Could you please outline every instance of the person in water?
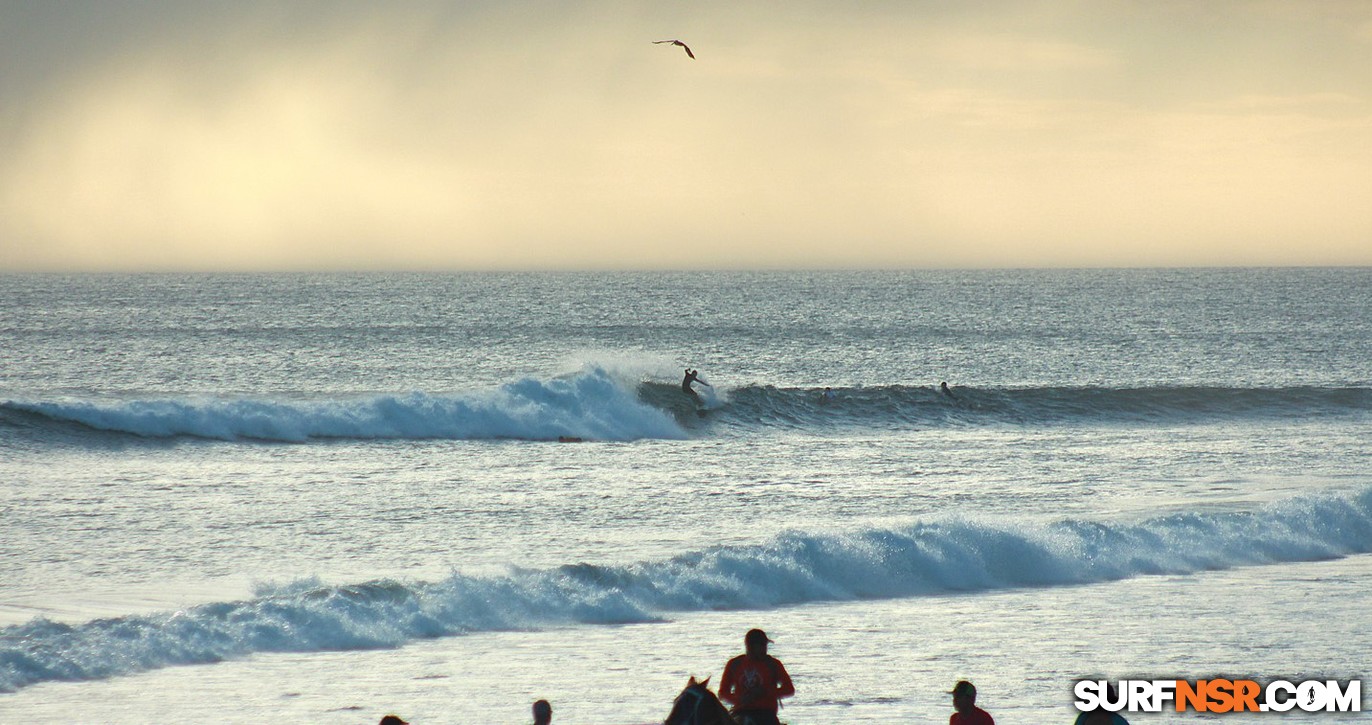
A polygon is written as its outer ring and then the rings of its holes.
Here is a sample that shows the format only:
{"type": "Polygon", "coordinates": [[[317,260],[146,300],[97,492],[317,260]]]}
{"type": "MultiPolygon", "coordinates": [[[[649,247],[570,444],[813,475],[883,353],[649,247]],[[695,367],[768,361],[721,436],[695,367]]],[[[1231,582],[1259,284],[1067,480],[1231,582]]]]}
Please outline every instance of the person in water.
{"type": "Polygon", "coordinates": [[[795,688],[782,662],[766,653],[769,639],[763,630],[751,629],[745,636],[745,654],[733,658],[727,663],[719,684],[718,693],[721,700],[733,706],[732,713],[739,722],[751,722],[755,725],[780,725],[777,716],[780,699],[794,695],[795,688]]]}
{"type": "Polygon", "coordinates": [[[821,395],[820,402],[826,404],[834,401],[835,397],[831,387],[826,387],[821,395]]]}
{"type": "Polygon", "coordinates": [[[552,709],[550,703],[546,700],[538,700],[532,704],[532,713],[534,720],[534,725],[550,725],[552,718],[552,709]]]}
{"type": "Polygon", "coordinates": [[[698,378],[698,370],[693,370],[686,367],[684,377],[681,385],[682,391],[692,396],[692,398],[698,402],[700,401],[700,396],[692,387],[692,383],[698,383],[707,387],[711,387],[708,383],[698,378]]]}
{"type": "Polygon", "coordinates": [[[958,681],[950,693],[953,697],[953,704],[956,712],[950,716],[950,725],[994,725],[994,720],[986,711],[976,706],[977,691],[975,687],[970,681],[958,681]]]}
{"type": "Polygon", "coordinates": [[[951,399],[957,399],[950,389],[946,381],[940,383],[940,392],[944,395],[951,399]]]}

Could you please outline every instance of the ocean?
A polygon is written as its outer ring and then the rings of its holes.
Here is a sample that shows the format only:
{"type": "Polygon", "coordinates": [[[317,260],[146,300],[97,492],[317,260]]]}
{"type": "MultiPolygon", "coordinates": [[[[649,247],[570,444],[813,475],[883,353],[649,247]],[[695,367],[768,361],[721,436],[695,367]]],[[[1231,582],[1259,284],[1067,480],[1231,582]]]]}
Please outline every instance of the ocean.
{"type": "MultiPolygon", "coordinates": [[[[1078,679],[1363,679],[1372,640],[1372,268],[838,272],[0,275],[0,722],[242,722],[374,723],[390,712],[414,723],[527,723],[533,700],[549,699],[557,723],[660,723],[690,676],[717,678],[750,627],[765,628],[797,686],[780,715],[789,724],[947,722],[954,681],[970,679],[998,723],[1072,723],[1078,679]],[[699,402],[680,390],[683,368],[700,370],[699,402]]],[[[1169,709],[1129,721],[1347,722],[1362,713],[1180,714],[1169,709]]]]}

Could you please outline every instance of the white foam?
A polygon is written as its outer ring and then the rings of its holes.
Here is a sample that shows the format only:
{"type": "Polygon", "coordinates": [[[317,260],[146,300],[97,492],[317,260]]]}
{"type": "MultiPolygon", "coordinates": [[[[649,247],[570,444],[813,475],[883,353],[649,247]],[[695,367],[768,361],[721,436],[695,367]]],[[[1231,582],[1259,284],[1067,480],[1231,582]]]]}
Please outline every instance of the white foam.
{"type": "Polygon", "coordinates": [[[598,440],[679,439],[686,435],[668,414],[638,401],[631,386],[602,369],[593,366],[573,375],[543,380],[527,378],[490,390],[457,395],[436,395],[419,392],[363,398],[296,401],[256,399],[193,398],[103,402],[76,400],[27,402],[11,401],[5,406],[99,429],[151,437],[192,436],[224,440],[247,439],[298,442],[319,438],[384,439],[406,438],[554,440],[564,436],[598,440]]]}
{"type": "Polygon", "coordinates": [[[1254,511],[1175,514],[1127,524],[1077,520],[1032,525],[958,519],[920,521],[905,527],[863,530],[842,534],[791,532],[753,546],[716,547],[665,560],[621,566],[569,565],[546,570],[516,570],[496,575],[455,574],[440,582],[379,581],[339,587],[308,581],[261,589],[253,600],[208,604],[173,613],[108,618],[74,626],[42,620],[0,630],[0,691],[11,691],[40,681],[100,678],[177,664],[206,663],[263,652],[357,649],[400,646],[411,640],[479,631],[536,628],[569,623],[600,624],[651,621],[681,611],[770,608],[807,602],[902,597],[993,589],[1073,585],[1155,574],[1182,575],[1246,565],[1327,559],[1372,551],[1372,487],[1356,493],[1283,500],[1254,511]]]}

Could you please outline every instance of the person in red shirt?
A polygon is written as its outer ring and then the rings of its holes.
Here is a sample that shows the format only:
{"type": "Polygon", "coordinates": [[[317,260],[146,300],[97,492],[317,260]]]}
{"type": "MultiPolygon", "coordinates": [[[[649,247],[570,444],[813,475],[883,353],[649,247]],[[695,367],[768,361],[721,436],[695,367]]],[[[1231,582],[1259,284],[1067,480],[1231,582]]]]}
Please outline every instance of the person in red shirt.
{"type": "Polygon", "coordinates": [[[994,720],[988,713],[975,705],[977,693],[974,685],[970,681],[958,681],[950,693],[953,697],[953,704],[956,712],[950,716],[950,725],[994,725],[994,720]]]}
{"type": "Polygon", "coordinates": [[[726,665],[718,689],[720,699],[733,706],[732,713],[741,722],[750,722],[754,725],[779,725],[777,714],[780,699],[794,695],[795,690],[789,675],[781,661],[767,654],[768,643],[772,642],[762,629],[751,629],[745,636],[746,653],[733,658],[726,665]]]}

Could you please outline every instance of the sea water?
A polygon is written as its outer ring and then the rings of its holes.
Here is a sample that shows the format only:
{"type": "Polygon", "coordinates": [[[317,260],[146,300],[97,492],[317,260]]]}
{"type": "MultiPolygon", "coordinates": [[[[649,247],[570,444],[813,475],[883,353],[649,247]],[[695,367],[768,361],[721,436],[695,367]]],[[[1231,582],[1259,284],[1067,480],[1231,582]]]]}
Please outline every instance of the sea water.
{"type": "MultiPolygon", "coordinates": [[[[717,678],[749,627],[764,627],[797,684],[781,715],[791,723],[946,722],[955,680],[975,681],[981,705],[1003,723],[1071,722],[1078,678],[1362,679],[1372,642],[1372,269],[1254,270],[258,275],[38,275],[0,279],[0,722],[374,722],[391,711],[415,723],[527,723],[532,700],[549,698],[558,723],[659,723],[689,676],[717,678]],[[679,390],[683,368],[700,369],[699,401],[679,390]]],[[[1360,715],[1295,712],[1209,716],[1229,722],[1344,722],[1360,715]]],[[[1130,715],[1133,723],[1204,719],[1170,712],[1130,715]]]]}

